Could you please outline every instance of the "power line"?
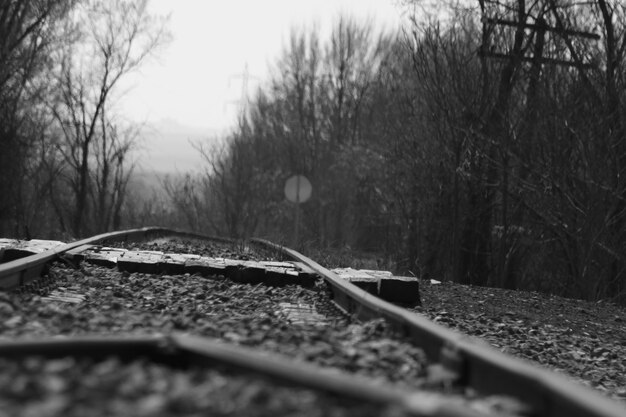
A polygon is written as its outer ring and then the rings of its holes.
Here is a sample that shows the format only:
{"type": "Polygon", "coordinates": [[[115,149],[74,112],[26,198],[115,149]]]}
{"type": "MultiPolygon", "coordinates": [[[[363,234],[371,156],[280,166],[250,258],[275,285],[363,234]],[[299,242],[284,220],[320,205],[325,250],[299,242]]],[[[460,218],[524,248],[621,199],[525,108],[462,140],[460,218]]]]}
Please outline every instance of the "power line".
{"type": "MultiPolygon", "coordinates": [[[[534,18],[537,23],[530,23],[498,18],[492,18],[483,15],[482,19],[483,25],[490,24],[500,26],[506,26],[534,30],[541,39],[535,41],[543,43],[545,32],[550,32],[555,33],[567,41],[566,37],[569,36],[588,39],[595,41],[601,39],[600,35],[595,33],[569,29],[552,27],[547,25],[542,17],[534,18]]],[[[523,62],[531,62],[535,65],[547,64],[583,68],[595,68],[596,64],[555,58],[551,58],[540,56],[522,56],[499,52],[490,49],[487,44],[491,30],[487,30],[484,26],[483,39],[483,43],[478,52],[480,56],[504,60],[518,59],[523,62]]],[[[483,14],[485,13],[483,7],[483,14]]]]}
{"type": "Polygon", "coordinates": [[[250,74],[249,67],[248,63],[246,62],[243,72],[238,74],[232,74],[229,78],[229,87],[232,80],[235,79],[241,79],[241,89],[240,98],[237,100],[232,100],[227,103],[240,105],[240,110],[245,110],[248,106],[250,101],[248,92],[250,79],[260,80],[255,76],[250,74]]]}
{"type": "Polygon", "coordinates": [[[552,58],[540,57],[527,57],[529,56],[515,57],[514,55],[489,51],[478,50],[479,56],[483,56],[498,59],[504,60],[508,60],[516,58],[522,61],[527,62],[538,62],[536,63],[566,66],[582,68],[593,68],[597,65],[590,63],[583,63],[572,61],[556,59],[552,58]]]}
{"type": "MultiPolygon", "coordinates": [[[[585,38],[596,40],[598,40],[601,38],[598,34],[591,32],[587,32],[569,29],[563,29],[555,28],[545,25],[540,24],[524,23],[523,26],[526,30],[526,28],[538,30],[543,30],[557,33],[563,35],[568,35],[585,38]]],[[[483,23],[489,23],[517,27],[521,24],[520,23],[512,20],[483,17],[482,20],[483,23]]]]}

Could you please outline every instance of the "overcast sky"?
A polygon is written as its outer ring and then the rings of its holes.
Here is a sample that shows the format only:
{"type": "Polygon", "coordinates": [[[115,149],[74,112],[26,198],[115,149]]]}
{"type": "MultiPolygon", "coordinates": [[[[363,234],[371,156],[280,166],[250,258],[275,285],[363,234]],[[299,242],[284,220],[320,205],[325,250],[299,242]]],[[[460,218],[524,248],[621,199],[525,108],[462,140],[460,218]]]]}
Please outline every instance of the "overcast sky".
{"type": "Polygon", "coordinates": [[[160,57],[144,66],[140,73],[128,80],[133,87],[119,103],[126,117],[141,122],[161,123],[165,120],[204,132],[209,136],[223,132],[233,125],[244,83],[242,76],[247,65],[249,73],[248,91],[253,92],[257,84],[267,78],[268,68],[277,58],[292,28],[297,26],[310,27],[315,21],[326,33],[336,17],[342,12],[356,17],[371,18],[379,25],[394,28],[401,23],[401,11],[397,0],[150,0],[150,9],[156,14],[171,14],[170,28],[174,40],[160,53],[160,57]]]}
{"type": "Polygon", "coordinates": [[[141,120],[173,119],[183,124],[212,129],[221,129],[230,125],[236,106],[234,102],[241,97],[243,82],[241,77],[247,64],[249,69],[249,90],[253,91],[256,83],[267,77],[267,68],[279,54],[291,28],[297,25],[310,25],[316,20],[324,30],[341,11],[363,17],[370,16],[381,24],[396,25],[400,19],[400,10],[396,5],[396,0],[150,0],[150,8],[155,12],[161,14],[171,13],[171,30],[174,38],[172,42],[160,55],[158,62],[152,62],[144,66],[139,76],[133,78],[134,89],[123,99],[124,108],[128,115],[141,120]]]}

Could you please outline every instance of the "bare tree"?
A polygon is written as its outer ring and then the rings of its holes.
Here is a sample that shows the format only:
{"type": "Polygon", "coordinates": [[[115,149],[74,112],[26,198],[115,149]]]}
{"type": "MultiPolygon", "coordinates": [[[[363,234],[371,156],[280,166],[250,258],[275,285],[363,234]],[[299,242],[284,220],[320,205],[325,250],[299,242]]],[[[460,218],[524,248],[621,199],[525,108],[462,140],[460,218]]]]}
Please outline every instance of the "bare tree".
{"type": "MultiPolygon", "coordinates": [[[[52,106],[52,112],[62,134],[62,140],[58,148],[66,164],[71,168],[66,179],[72,191],[70,231],[77,236],[86,232],[86,220],[93,214],[88,199],[91,185],[90,181],[95,149],[109,147],[107,130],[111,125],[103,115],[111,115],[112,98],[115,92],[115,88],[123,77],[135,70],[167,40],[168,34],[165,28],[165,22],[149,14],[147,10],[147,0],[137,1],[116,0],[112,1],[90,1],[80,5],[74,12],[66,30],[67,42],[60,58],[60,63],[54,83],[58,94],[52,106]]],[[[117,148],[118,153],[127,148],[117,148]]],[[[101,168],[106,169],[107,165],[101,164],[101,168]]]]}
{"type": "MultiPolygon", "coordinates": [[[[376,31],[371,21],[360,24],[352,18],[340,17],[335,24],[330,39],[325,50],[323,71],[325,76],[320,87],[322,116],[325,121],[323,126],[333,146],[333,151],[328,157],[333,165],[334,156],[351,153],[351,149],[363,144],[369,125],[365,117],[370,90],[385,54],[383,49],[389,45],[388,35],[376,31]]],[[[360,177],[366,177],[350,169],[353,164],[348,161],[356,156],[347,160],[338,158],[336,169],[344,173],[344,181],[332,185],[329,190],[332,203],[328,208],[334,221],[330,229],[334,231],[333,238],[336,244],[341,245],[347,240],[345,234],[349,230],[352,222],[357,221],[351,208],[355,203],[353,190],[357,188],[360,177]]]]}
{"type": "MultiPolygon", "coordinates": [[[[458,248],[455,278],[464,282],[552,290],[571,296],[597,298],[626,292],[626,209],[623,174],[625,165],[623,100],[625,53],[625,28],[626,5],[612,1],[572,2],[551,0],[529,2],[524,0],[498,1],[481,0],[476,2],[447,1],[446,21],[416,21],[406,43],[412,55],[417,90],[422,99],[411,111],[433,117],[414,118],[423,131],[443,133],[444,152],[457,157],[443,166],[453,174],[452,188],[455,213],[452,224],[460,224],[461,233],[453,232],[452,248],[458,248]]],[[[425,186],[422,190],[436,202],[441,202],[447,195],[425,186]]],[[[423,143],[415,148],[425,151],[426,160],[437,157],[441,149],[424,147],[423,143]]],[[[410,5],[421,5],[428,2],[410,1],[410,5]]],[[[420,232],[419,240],[428,239],[420,232]]]]}
{"type": "Polygon", "coordinates": [[[92,176],[93,186],[90,190],[94,212],[94,217],[97,232],[104,232],[112,229],[119,229],[121,222],[121,212],[125,199],[128,185],[134,166],[130,160],[130,152],[136,144],[139,133],[139,129],[133,126],[124,129],[117,126],[110,121],[106,121],[105,112],[102,112],[100,127],[101,131],[98,140],[98,146],[93,149],[95,163],[92,176]]]}
{"type": "MultiPolygon", "coordinates": [[[[207,204],[205,199],[206,191],[201,177],[197,174],[190,173],[186,173],[182,175],[172,176],[168,176],[163,179],[162,184],[173,212],[169,220],[170,224],[200,233],[204,232],[208,234],[214,231],[207,228],[207,222],[216,217],[207,204]]],[[[218,228],[219,232],[224,231],[218,228]]],[[[215,226],[211,222],[210,226],[215,226]]]]}
{"type": "Polygon", "coordinates": [[[37,109],[40,100],[33,81],[45,73],[54,41],[54,34],[57,26],[74,2],[70,0],[26,0],[22,1],[5,1],[0,4],[0,191],[0,231],[5,233],[20,234],[27,233],[21,229],[25,228],[23,215],[27,185],[22,180],[36,174],[29,171],[29,153],[40,137],[42,121],[37,109]]]}

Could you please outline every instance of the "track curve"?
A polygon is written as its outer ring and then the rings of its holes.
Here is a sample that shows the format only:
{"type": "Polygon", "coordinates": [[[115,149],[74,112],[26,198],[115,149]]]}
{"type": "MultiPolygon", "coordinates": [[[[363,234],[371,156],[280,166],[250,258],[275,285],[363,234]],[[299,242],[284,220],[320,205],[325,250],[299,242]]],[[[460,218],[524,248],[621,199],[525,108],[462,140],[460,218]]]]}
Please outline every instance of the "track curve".
{"type": "Polygon", "coordinates": [[[542,370],[518,359],[508,356],[477,340],[440,326],[421,316],[408,311],[371,295],[352,284],[343,280],[334,273],[296,251],[262,239],[253,239],[252,241],[271,248],[305,264],[320,274],[332,288],[337,303],[346,311],[363,318],[382,317],[391,322],[404,334],[412,338],[416,344],[422,347],[431,360],[439,363],[447,372],[447,377],[485,394],[502,394],[514,396],[529,404],[537,415],[555,417],[579,416],[616,417],[626,415],[626,410],[613,402],[590,390],[572,383],[560,375],[542,370]]]}
{"type": "MultiPolygon", "coordinates": [[[[431,369],[435,375],[448,383],[470,387],[483,394],[503,394],[512,396],[531,406],[534,415],[547,417],[568,416],[581,416],[614,417],[626,415],[623,408],[590,390],[574,385],[563,377],[537,368],[519,360],[509,357],[482,343],[436,324],[421,316],[373,296],[352,284],[343,280],[336,274],[296,251],[262,239],[252,239],[250,243],[280,254],[285,257],[304,264],[325,280],[332,292],[334,301],[342,310],[363,320],[383,317],[402,335],[410,338],[416,345],[421,347],[432,362],[438,364],[431,369]]],[[[0,289],[13,289],[37,279],[48,263],[58,258],[68,251],[87,245],[117,241],[138,240],[163,236],[174,236],[234,242],[229,239],[205,236],[184,231],[155,227],[151,227],[103,234],[63,245],[48,251],[0,265],[0,289]]],[[[188,350],[199,349],[206,353],[210,351],[208,342],[184,336],[176,336],[165,344],[188,350]]],[[[456,409],[447,409],[438,403],[437,407],[432,407],[429,411],[414,404],[408,408],[418,415],[471,415],[456,409]]],[[[78,341],[79,345],[91,347],[105,345],[123,347],[125,343],[108,338],[108,341],[98,339],[78,341]]],[[[405,392],[401,394],[388,394],[384,400],[412,404],[405,392]]],[[[140,345],[153,349],[156,345],[165,343],[164,339],[148,341],[142,339],[140,345]]],[[[291,373],[302,379],[307,379],[306,371],[295,371],[289,367],[284,376],[291,373]]],[[[38,347],[60,346],[71,350],[70,341],[65,344],[46,342],[38,347]]],[[[5,344],[0,347],[0,355],[12,350],[5,344]]],[[[276,365],[269,365],[265,372],[270,372],[276,365]]],[[[242,359],[246,352],[233,354],[242,359]]],[[[369,388],[362,386],[360,392],[367,393],[369,388]]],[[[322,378],[320,384],[331,383],[322,378]]],[[[12,349],[16,351],[17,343],[12,349]]]]}

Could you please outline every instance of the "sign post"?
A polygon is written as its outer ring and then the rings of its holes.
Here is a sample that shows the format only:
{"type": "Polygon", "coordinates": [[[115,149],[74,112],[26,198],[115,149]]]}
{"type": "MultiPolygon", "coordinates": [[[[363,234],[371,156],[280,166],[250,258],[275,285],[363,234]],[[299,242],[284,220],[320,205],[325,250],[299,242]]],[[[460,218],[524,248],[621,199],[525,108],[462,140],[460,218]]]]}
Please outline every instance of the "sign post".
{"type": "Polygon", "coordinates": [[[286,181],[284,190],[286,199],[294,204],[294,248],[298,246],[299,241],[300,203],[306,202],[311,197],[312,191],[312,185],[306,177],[301,175],[294,175],[286,181]]]}

